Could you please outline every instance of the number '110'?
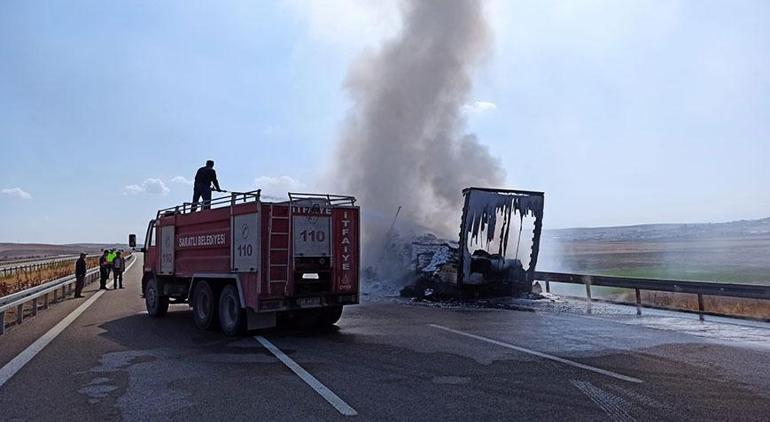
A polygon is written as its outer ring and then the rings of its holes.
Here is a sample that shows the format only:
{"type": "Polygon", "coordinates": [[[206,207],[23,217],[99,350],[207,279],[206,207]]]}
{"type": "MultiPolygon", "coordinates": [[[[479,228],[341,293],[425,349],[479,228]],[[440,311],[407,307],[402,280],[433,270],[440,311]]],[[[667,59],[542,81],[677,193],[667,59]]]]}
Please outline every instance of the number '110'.
{"type": "Polygon", "coordinates": [[[309,230],[303,230],[300,234],[300,236],[304,242],[321,242],[325,241],[326,233],[323,231],[309,230]]]}

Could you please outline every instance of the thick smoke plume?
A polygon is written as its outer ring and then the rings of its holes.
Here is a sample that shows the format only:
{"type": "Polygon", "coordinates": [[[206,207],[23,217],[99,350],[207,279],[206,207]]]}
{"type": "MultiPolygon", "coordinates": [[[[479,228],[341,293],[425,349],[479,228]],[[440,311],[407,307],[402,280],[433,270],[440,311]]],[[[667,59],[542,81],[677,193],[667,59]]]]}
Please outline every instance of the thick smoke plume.
{"type": "Polygon", "coordinates": [[[459,232],[462,203],[461,189],[470,186],[500,186],[504,180],[505,174],[500,164],[474,136],[464,132],[465,120],[462,107],[469,102],[472,85],[472,71],[488,50],[490,33],[484,18],[482,4],[477,0],[456,0],[436,1],[412,0],[401,3],[402,19],[401,32],[386,42],[376,52],[362,55],[349,69],[346,85],[354,104],[345,126],[338,154],[336,182],[341,183],[346,191],[358,196],[364,214],[363,229],[365,251],[371,264],[384,242],[397,208],[403,206],[397,226],[430,231],[440,236],[456,239],[459,232]]]}

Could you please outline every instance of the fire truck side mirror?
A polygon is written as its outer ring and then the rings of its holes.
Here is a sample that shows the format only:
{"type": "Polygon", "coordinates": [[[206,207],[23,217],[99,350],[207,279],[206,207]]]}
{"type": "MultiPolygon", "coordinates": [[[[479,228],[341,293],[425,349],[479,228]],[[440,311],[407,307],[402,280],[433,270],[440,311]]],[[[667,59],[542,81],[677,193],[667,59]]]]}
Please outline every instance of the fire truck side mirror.
{"type": "Polygon", "coordinates": [[[129,234],[129,246],[132,248],[136,247],[136,234],[129,234]]]}

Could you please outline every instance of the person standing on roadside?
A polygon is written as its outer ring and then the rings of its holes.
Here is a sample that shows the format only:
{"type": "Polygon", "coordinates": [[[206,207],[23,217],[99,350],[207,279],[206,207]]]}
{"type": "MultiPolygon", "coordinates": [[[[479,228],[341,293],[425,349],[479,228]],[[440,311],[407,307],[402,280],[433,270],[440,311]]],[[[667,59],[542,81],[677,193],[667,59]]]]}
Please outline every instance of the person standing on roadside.
{"type": "Polygon", "coordinates": [[[125,268],[125,260],[121,257],[121,253],[117,252],[115,257],[112,262],[113,282],[113,290],[118,288],[123,289],[123,272],[125,268]]]}
{"type": "Polygon", "coordinates": [[[100,279],[100,289],[107,289],[107,281],[109,278],[110,273],[110,269],[108,259],[109,250],[105,249],[102,256],[99,257],[100,279]]]}
{"type": "Polygon", "coordinates": [[[85,258],[87,254],[81,253],[79,258],[76,262],[75,267],[75,275],[76,279],[75,292],[75,298],[82,298],[82,290],[84,286],[87,269],[85,258]]]}

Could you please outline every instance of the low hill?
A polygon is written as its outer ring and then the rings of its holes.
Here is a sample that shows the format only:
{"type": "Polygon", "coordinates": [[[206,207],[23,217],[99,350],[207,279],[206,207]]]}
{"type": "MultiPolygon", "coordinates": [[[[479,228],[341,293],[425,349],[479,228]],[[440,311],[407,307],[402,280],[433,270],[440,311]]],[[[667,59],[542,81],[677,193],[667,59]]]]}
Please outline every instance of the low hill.
{"type": "Polygon", "coordinates": [[[128,245],[112,244],[98,244],[90,243],[68,244],[49,244],[27,243],[0,243],[0,261],[9,261],[38,258],[63,255],[73,255],[81,252],[85,252],[89,254],[97,253],[106,248],[127,249],[128,245]]]}
{"type": "Polygon", "coordinates": [[[612,227],[578,228],[548,230],[544,232],[550,237],[555,237],[565,241],[587,241],[592,240],[615,241],[683,240],[688,239],[728,238],[740,237],[765,236],[770,235],[770,217],[762,219],[754,220],[745,220],[717,223],[683,224],[652,224],[612,227]]]}

